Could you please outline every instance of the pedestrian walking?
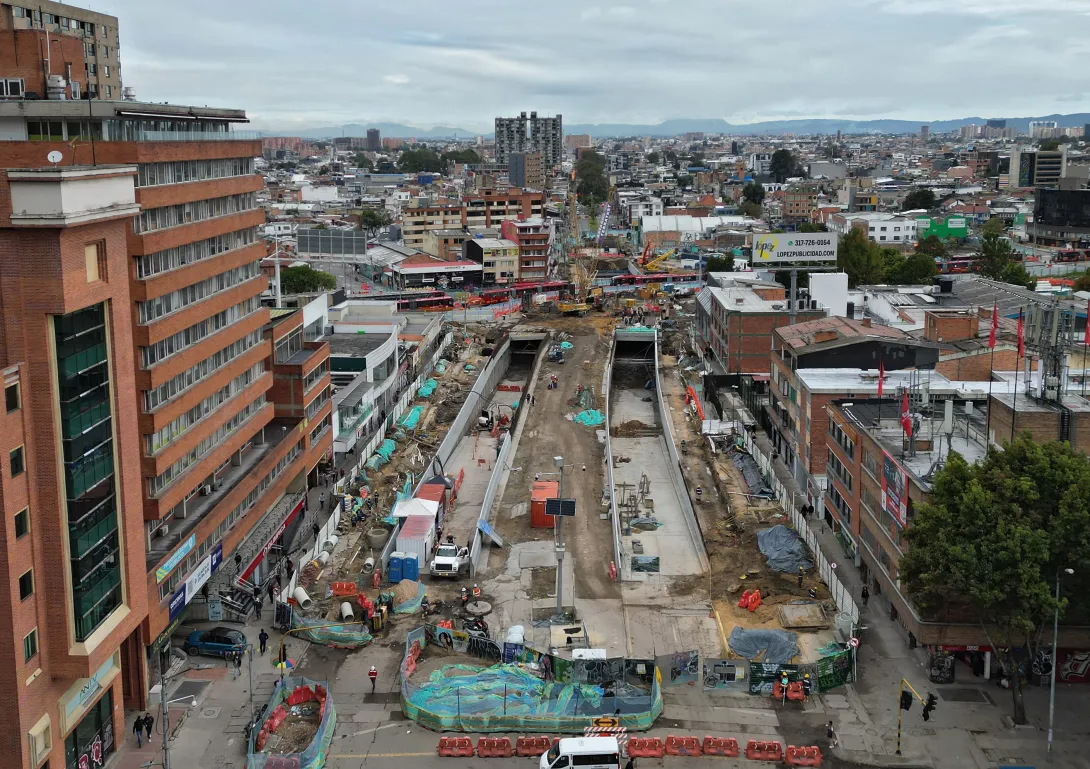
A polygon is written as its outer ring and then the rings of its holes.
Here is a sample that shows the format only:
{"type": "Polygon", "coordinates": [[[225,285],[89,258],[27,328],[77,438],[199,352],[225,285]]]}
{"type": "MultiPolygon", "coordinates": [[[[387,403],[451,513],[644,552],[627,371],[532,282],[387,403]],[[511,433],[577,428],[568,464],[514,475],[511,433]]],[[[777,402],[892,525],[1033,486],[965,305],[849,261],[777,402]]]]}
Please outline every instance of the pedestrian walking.
{"type": "Polygon", "coordinates": [[[133,733],[136,737],[138,744],[138,748],[142,747],[143,724],[143,720],[141,717],[137,717],[133,726],[133,733]]]}
{"type": "Polygon", "coordinates": [[[262,601],[259,597],[255,599],[255,618],[260,621],[261,620],[262,606],[262,601]]]}
{"type": "Polygon", "coordinates": [[[800,589],[803,585],[804,573],[804,568],[800,565],[798,568],[797,584],[800,589]]]}
{"type": "Polygon", "coordinates": [[[263,628],[258,636],[260,653],[262,655],[266,652],[267,648],[267,644],[270,637],[264,628],[263,628]]]}
{"type": "Polygon", "coordinates": [[[868,586],[864,585],[861,590],[860,596],[863,608],[866,608],[869,600],[869,591],[868,586]]]}
{"type": "Polygon", "coordinates": [[[316,519],[312,527],[312,528],[316,542],[316,545],[320,537],[321,528],[316,519]]]}
{"type": "Polygon", "coordinates": [[[150,714],[150,712],[146,712],[142,720],[147,737],[147,741],[151,744],[154,723],[154,719],[150,714]]]}
{"type": "Polygon", "coordinates": [[[319,509],[324,510],[326,502],[326,496],[324,491],[322,491],[319,496],[319,509]]]}
{"type": "Polygon", "coordinates": [[[245,652],[242,650],[238,650],[235,654],[236,678],[241,676],[241,669],[245,652]]]}
{"type": "Polygon", "coordinates": [[[635,769],[635,762],[634,758],[630,757],[629,758],[625,766],[625,769],[635,769]]]}
{"type": "Polygon", "coordinates": [[[238,679],[240,675],[241,661],[241,657],[239,651],[229,652],[228,663],[231,669],[233,679],[238,679]]]}
{"type": "Polygon", "coordinates": [[[372,687],[372,693],[375,693],[377,681],[378,674],[377,669],[373,664],[369,670],[368,674],[372,687]]]}
{"type": "Polygon", "coordinates": [[[834,729],[832,720],[827,725],[827,738],[830,742],[830,747],[832,748],[837,746],[838,742],[834,729]]]}

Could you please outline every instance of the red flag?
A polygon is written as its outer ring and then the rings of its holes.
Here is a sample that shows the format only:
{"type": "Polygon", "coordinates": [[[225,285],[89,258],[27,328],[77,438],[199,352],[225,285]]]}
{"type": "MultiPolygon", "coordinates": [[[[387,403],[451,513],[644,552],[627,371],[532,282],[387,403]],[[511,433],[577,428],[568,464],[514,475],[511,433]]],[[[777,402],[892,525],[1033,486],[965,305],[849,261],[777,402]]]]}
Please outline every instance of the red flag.
{"type": "Polygon", "coordinates": [[[885,374],[884,365],[884,360],[880,360],[879,368],[878,391],[878,397],[881,398],[883,397],[884,387],[883,382],[885,374]]]}
{"type": "Polygon", "coordinates": [[[1024,357],[1025,353],[1024,334],[1024,310],[1020,310],[1017,329],[1018,341],[1018,358],[1024,357]]]}
{"type": "Polygon", "coordinates": [[[906,389],[903,396],[901,415],[900,420],[903,430],[907,435],[911,436],[912,432],[912,422],[909,409],[909,402],[908,393],[906,389]]]}
{"type": "Polygon", "coordinates": [[[1084,331],[1084,345],[1090,346],[1090,300],[1088,300],[1087,315],[1087,323],[1086,327],[1084,331]]]}
{"type": "Polygon", "coordinates": [[[998,321],[997,304],[993,302],[993,311],[991,321],[991,325],[989,337],[988,347],[992,349],[996,346],[996,342],[998,326],[998,321]]]}

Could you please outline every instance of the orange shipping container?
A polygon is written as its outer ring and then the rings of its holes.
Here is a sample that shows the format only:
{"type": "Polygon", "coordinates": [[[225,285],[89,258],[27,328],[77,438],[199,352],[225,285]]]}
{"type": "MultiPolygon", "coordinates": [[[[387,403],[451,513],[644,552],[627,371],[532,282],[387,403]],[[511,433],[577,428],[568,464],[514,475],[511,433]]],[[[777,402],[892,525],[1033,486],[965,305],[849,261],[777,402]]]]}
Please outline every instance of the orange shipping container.
{"type": "Polygon", "coordinates": [[[535,481],[533,485],[530,509],[531,528],[547,528],[555,526],[553,518],[545,513],[545,500],[559,497],[559,483],[555,481],[535,481]]]}

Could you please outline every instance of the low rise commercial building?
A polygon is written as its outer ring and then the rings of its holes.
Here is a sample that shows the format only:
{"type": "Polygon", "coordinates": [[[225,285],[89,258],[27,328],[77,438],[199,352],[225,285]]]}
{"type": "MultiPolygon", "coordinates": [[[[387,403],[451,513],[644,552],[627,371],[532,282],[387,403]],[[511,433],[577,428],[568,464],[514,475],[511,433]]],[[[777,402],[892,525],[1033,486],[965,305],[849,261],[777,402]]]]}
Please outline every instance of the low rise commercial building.
{"type": "Polygon", "coordinates": [[[503,238],[518,245],[518,281],[523,282],[544,281],[548,273],[549,257],[553,234],[551,223],[539,217],[535,217],[523,220],[508,220],[501,223],[501,233],[503,238]]]}
{"type": "Polygon", "coordinates": [[[481,266],[483,286],[504,285],[519,281],[519,244],[504,238],[474,238],[466,241],[466,255],[467,259],[481,266]]]}

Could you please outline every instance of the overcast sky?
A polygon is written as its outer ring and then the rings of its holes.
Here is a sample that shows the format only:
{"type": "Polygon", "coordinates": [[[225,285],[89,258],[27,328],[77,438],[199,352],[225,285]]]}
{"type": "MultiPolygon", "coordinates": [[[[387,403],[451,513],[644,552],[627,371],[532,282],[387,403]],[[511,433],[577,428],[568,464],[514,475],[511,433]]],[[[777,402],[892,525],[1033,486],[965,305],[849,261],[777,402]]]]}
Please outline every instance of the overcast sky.
{"type": "Polygon", "coordinates": [[[972,116],[1023,116],[1086,111],[1090,92],[1083,65],[1090,53],[1090,0],[554,0],[530,2],[523,0],[174,0],[72,0],[120,17],[122,77],[142,100],[245,108],[256,127],[287,130],[355,122],[399,122],[422,127],[445,125],[487,132],[495,116],[534,110],[547,115],[563,113],[565,124],[596,122],[656,123],[665,119],[719,117],[735,123],[798,117],[900,118],[927,121],[972,116]]]}

